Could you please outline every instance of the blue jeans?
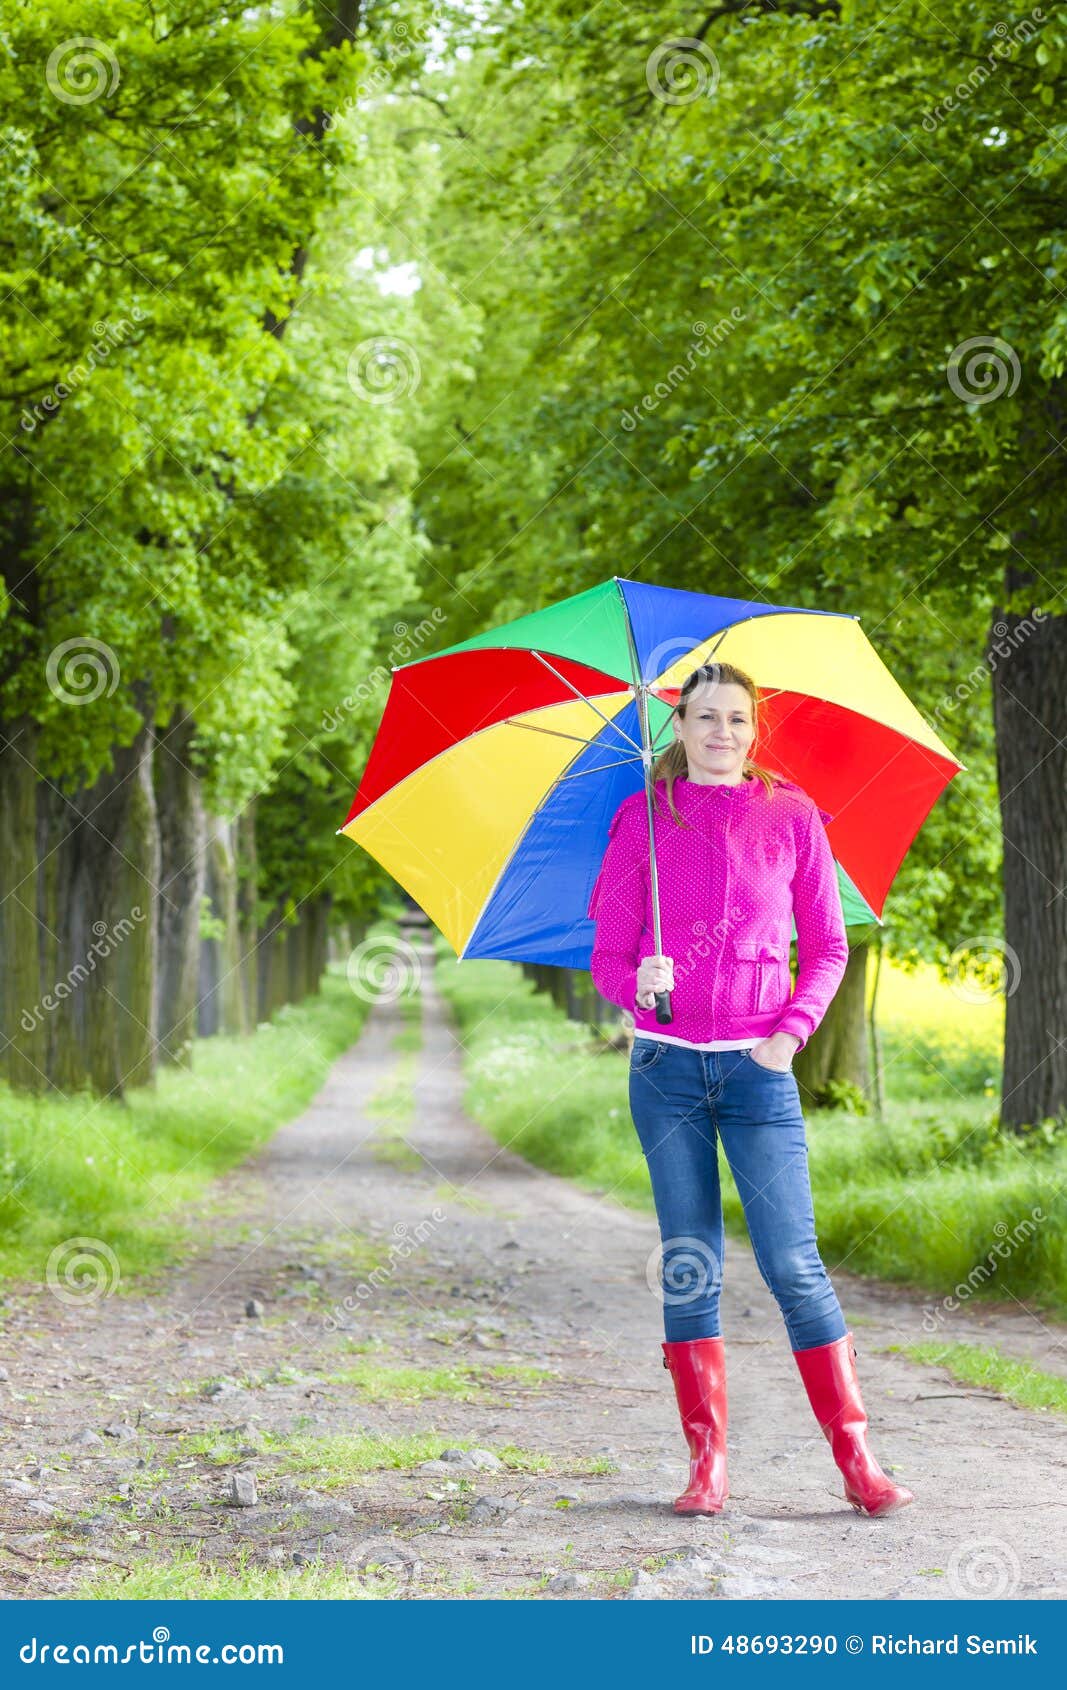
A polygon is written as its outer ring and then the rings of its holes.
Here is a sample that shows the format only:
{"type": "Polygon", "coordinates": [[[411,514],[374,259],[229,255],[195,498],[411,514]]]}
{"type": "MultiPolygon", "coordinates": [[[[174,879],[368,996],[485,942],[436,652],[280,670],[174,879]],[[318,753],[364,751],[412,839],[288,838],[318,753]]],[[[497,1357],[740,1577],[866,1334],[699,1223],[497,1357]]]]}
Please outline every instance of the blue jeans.
{"type": "Polygon", "coordinates": [[[813,1348],[843,1337],[848,1328],[817,1248],[805,1128],[795,1076],[760,1065],[745,1049],[703,1052],[638,1035],[634,1040],[629,1073],[630,1109],[650,1173],[662,1246],[660,1273],[665,1337],[670,1342],[720,1336],[719,1310],[724,1244],[717,1144],[719,1138],[739,1194],[758,1270],[779,1305],[793,1350],[813,1348]]]}

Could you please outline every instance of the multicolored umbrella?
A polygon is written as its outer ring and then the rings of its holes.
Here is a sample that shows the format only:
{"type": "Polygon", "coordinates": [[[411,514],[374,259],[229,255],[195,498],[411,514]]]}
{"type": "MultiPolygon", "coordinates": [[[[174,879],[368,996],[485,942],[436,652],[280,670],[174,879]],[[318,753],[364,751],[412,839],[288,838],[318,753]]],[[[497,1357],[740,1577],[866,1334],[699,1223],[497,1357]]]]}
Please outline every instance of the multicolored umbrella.
{"type": "Polygon", "coordinates": [[[962,767],[901,689],[861,630],[857,616],[698,594],[618,578],[393,671],[389,696],[366,769],[342,832],[369,852],[422,907],[462,958],[494,958],[588,969],[595,927],[585,913],[616,808],[628,794],[645,789],[647,760],[669,745],[669,720],[686,675],[705,661],[731,662],[751,674],[761,692],[761,730],[756,759],[800,785],[832,819],[828,825],[847,924],[879,921],[894,874],[938,795],[962,767]]]}

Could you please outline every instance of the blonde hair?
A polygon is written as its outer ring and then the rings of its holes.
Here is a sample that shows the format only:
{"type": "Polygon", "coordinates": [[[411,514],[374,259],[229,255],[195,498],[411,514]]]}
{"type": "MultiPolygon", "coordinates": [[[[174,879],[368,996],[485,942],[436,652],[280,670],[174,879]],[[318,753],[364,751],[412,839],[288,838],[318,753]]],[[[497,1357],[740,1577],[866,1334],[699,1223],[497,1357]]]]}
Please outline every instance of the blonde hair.
{"type": "MultiPolygon", "coordinates": [[[[757,740],[760,732],[759,695],[757,685],[748,673],[729,663],[706,663],[692,671],[683,684],[674,713],[684,720],[691,694],[703,683],[740,685],[750,698],[757,740]]],[[[675,822],[680,826],[687,825],[676,809],[673,796],[674,782],[680,778],[688,778],[688,759],[684,744],[677,737],[655,760],[652,767],[653,784],[661,778],[665,778],[667,803],[675,822]]],[[[763,781],[769,797],[773,796],[775,785],[783,778],[775,772],[765,768],[746,756],[741,776],[751,775],[763,781]]]]}

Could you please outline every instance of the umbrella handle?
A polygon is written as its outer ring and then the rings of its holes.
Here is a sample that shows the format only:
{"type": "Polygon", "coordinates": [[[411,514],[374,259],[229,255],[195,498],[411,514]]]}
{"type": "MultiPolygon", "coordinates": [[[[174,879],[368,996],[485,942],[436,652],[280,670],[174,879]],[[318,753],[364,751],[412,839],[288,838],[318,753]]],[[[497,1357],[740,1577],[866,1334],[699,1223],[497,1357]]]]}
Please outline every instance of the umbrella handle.
{"type": "Polygon", "coordinates": [[[655,1010],[657,1023],[666,1024],[672,1022],[671,996],[670,992],[660,992],[655,994],[655,1010]]]}

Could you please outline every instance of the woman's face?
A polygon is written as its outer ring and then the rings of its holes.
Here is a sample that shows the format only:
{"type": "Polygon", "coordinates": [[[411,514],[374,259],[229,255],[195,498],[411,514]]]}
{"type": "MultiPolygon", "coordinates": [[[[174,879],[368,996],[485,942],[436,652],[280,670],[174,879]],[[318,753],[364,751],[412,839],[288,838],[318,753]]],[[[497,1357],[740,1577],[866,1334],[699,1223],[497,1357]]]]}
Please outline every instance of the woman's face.
{"type": "Polygon", "coordinates": [[[696,780],[732,780],[739,778],[743,762],[755,738],[751,699],[746,689],[737,683],[703,682],[687,697],[685,718],[675,713],[673,720],[674,736],[684,744],[689,766],[689,778],[696,780]]]}

